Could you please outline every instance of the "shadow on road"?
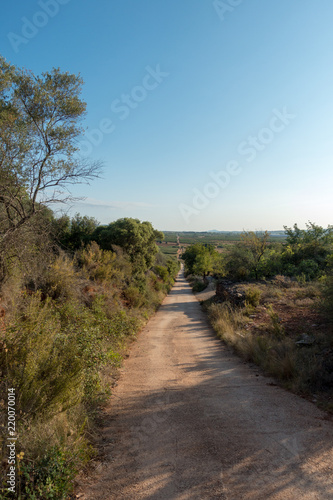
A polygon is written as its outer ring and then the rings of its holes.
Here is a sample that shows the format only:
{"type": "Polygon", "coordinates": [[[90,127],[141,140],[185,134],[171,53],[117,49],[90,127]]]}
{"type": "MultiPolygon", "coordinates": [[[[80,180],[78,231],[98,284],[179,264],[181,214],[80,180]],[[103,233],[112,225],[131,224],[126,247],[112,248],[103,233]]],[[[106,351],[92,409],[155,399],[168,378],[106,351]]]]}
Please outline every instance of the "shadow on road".
{"type": "Polygon", "coordinates": [[[167,312],[182,315],[177,328],[187,325],[182,338],[185,343],[192,338],[205,339],[205,350],[192,357],[190,362],[179,361],[177,369],[183,378],[163,382],[159,390],[145,391],[133,389],[124,402],[121,397],[113,401],[111,411],[106,417],[106,425],[101,439],[106,457],[104,467],[98,479],[90,486],[88,499],[145,499],[149,500],[196,499],[260,500],[311,499],[327,500],[333,498],[332,473],[332,458],[333,426],[322,413],[306,401],[268,384],[266,379],[246,366],[218,341],[208,326],[199,304],[189,299],[189,288],[184,278],[180,277],[170,295],[157,314],[167,312]],[[184,300],[172,304],[172,297],[184,295],[184,300]]]}

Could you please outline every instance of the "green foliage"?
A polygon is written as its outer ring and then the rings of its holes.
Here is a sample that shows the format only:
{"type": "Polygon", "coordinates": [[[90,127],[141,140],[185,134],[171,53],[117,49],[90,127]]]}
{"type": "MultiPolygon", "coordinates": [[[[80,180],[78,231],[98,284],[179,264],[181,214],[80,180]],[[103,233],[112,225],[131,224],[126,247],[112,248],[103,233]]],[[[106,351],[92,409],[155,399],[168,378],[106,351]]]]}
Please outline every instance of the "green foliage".
{"type": "Polygon", "coordinates": [[[197,279],[196,278],[192,284],[192,289],[194,293],[199,293],[203,291],[207,288],[207,283],[204,282],[204,281],[197,279]]]}
{"type": "Polygon", "coordinates": [[[79,123],[85,111],[86,105],[80,98],[82,83],[81,77],[54,69],[37,77],[30,71],[9,66],[0,55],[1,77],[0,94],[0,218],[3,243],[22,226],[29,224],[32,218],[50,203],[68,200],[72,197],[63,194],[70,185],[97,177],[100,165],[82,161],[78,155],[77,139],[82,133],[79,123]]]}
{"type": "Polygon", "coordinates": [[[21,497],[33,500],[54,500],[65,499],[72,490],[73,485],[72,481],[77,470],[73,458],[59,447],[55,447],[50,449],[34,463],[23,460],[20,465],[21,478],[20,485],[21,497]]]}
{"type": "Polygon", "coordinates": [[[210,274],[213,270],[213,255],[208,252],[204,252],[197,255],[195,262],[193,266],[193,270],[194,274],[198,275],[202,275],[205,281],[206,276],[210,274]]]}
{"type": "Polygon", "coordinates": [[[238,243],[229,249],[227,254],[225,258],[225,264],[226,274],[229,278],[240,281],[249,279],[251,274],[252,259],[249,251],[242,243],[238,243]]]}
{"type": "Polygon", "coordinates": [[[286,239],[286,244],[268,244],[269,233],[260,233],[246,232],[241,235],[241,241],[229,249],[224,259],[227,276],[232,279],[241,280],[267,278],[282,274],[287,276],[296,277],[303,282],[317,279],[324,274],[329,265],[330,257],[333,252],[333,230],[331,226],[325,229],[310,222],[306,226],[306,230],[300,230],[296,223],[293,229],[285,227],[286,239]]]}
{"type": "Polygon", "coordinates": [[[249,256],[250,270],[254,275],[255,279],[258,279],[260,275],[260,264],[263,257],[267,249],[269,237],[269,233],[266,231],[263,233],[245,232],[241,235],[241,239],[244,245],[248,252],[249,256]]]}
{"type": "Polygon", "coordinates": [[[160,265],[155,265],[154,270],[157,275],[166,283],[168,282],[170,276],[168,268],[164,266],[160,265]]]}
{"type": "Polygon", "coordinates": [[[81,372],[82,364],[77,355],[77,348],[74,338],[61,332],[60,319],[50,301],[41,302],[40,292],[30,296],[24,297],[21,306],[21,313],[11,327],[7,329],[3,341],[6,348],[1,353],[0,362],[5,375],[18,392],[17,407],[24,417],[34,417],[43,413],[51,415],[66,408],[69,404],[76,404],[77,398],[75,394],[79,395],[82,378],[81,372]]]}
{"type": "MultiPolygon", "coordinates": [[[[20,424],[24,435],[31,438],[25,444],[25,457],[22,463],[24,478],[22,485],[22,498],[33,498],[31,491],[38,498],[62,498],[61,494],[70,486],[71,470],[69,461],[63,459],[68,450],[80,447],[80,440],[87,441],[79,429],[94,416],[97,406],[104,402],[109,390],[108,384],[103,374],[106,368],[119,367],[123,347],[126,340],[134,336],[149,316],[158,306],[173,282],[173,277],[179,268],[176,262],[167,260],[157,268],[163,279],[150,270],[138,280],[132,272],[132,265],[128,256],[116,245],[113,251],[101,249],[97,243],[93,242],[76,252],[74,260],[61,251],[56,256],[51,254],[37,282],[25,292],[21,293],[23,281],[18,268],[14,289],[10,280],[7,287],[2,287],[2,296],[15,293],[15,297],[6,297],[5,302],[13,304],[6,320],[6,329],[0,332],[0,366],[2,374],[1,389],[8,383],[17,389],[17,410],[20,414],[20,424]],[[59,433],[55,421],[64,415],[63,438],[55,440],[59,433]],[[50,426],[50,432],[45,433],[46,439],[40,441],[41,433],[33,430],[50,426]],[[93,290],[87,307],[81,290],[93,290]],[[72,412],[83,413],[75,419],[66,419],[72,412]],[[48,442],[53,442],[54,448],[50,451],[48,442]],[[40,466],[44,467],[43,474],[37,471],[40,466]],[[39,441],[39,446],[33,445],[39,441]]],[[[72,460],[76,468],[80,467],[85,459],[78,456],[72,460]]]]}
{"type": "Polygon", "coordinates": [[[283,248],[280,243],[276,243],[266,249],[258,265],[258,273],[259,277],[268,278],[272,277],[283,274],[282,252],[283,248]]]}
{"type": "MultiPolygon", "coordinates": [[[[168,259],[165,265],[155,265],[153,269],[154,273],[162,280],[164,286],[165,291],[168,292],[174,284],[174,280],[179,270],[180,265],[179,262],[169,259],[168,259]]],[[[160,290],[164,288],[157,287],[155,282],[155,289],[160,290]]]]}
{"type": "Polygon", "coordinates": [[[310,222],[306,226],[306,230],[300,230],[296,223],[292,229],[285,226],[285,231],[287,236],[286,245],[282,254],[282,259],[285,274],[292,276],[300,276],[307,281],[318,278],[325,270],[329,261],[330,256],[333,252],[333,227],[329,225],[327,229],[310,222]]]}
{"type": "Polygon", "coordinates": [[[141,223],[138,219],[128,218],[123,218],[111,223],[107,226],[101,226],[96,229],[93,235],[94,238],[103,249],[110,250],[116,245],[122,248],[128,255],[133,265],[135,272],[141,274],[147,271],[153,265],[155,257],[158,251],[158,247],[155,243],[156,239],[163,239],[163,233],[154,229],[150,222],[145,221],[141,223]]]}
{"type": "Polygon", "coordinates": [[[71,219],[67,216],[63,216],[53,222],[55,236],[63,248],[74,251],[88,245],[92,241],[92,237],[94,232],[98,226],[98,222],[93,217],[83,216],[77,214],[71,219]]]}
{"type": "Polygon", "coordinates": [[[113,252],[109,250],[102,250],[96,242],[93,242],[88,244],[85,248],[77,251],[75,255],[75,259],[79,267],[82,268],[84,275],[90,280],[98,282],[111,282],[116,285],[120,286],[128,279],[132,276],[132,266],[127,256],[120,252],[113,252]]]}
{"type": "Polygon", "coordinates": [[[43,276],[51,258],[53,258],[54,246],[50,231],[52,216],[50,216],[50,210],[45,207],[38,212],[27,224],[23,224],[13,232],[4,236],[1,231],[6,226],[1,224],[1,199],[0,201],[0,282],[4,283],[9,278],[16,275],[24,276],[24,281],[27,285],[29,281],[36,287],[38,283],[43,276]]]}
{"type": "Polygon", "coordinates": [[[207,276],[214,270],[214,265],[219,257],[218,253],[213,245],[207,244],[196,243],[196,244],[189,246],[184,253],[182,257],[185,263],[186,271],[187,274],[194,274],[201,275],[205,281],[207,276]]]}
{"type": "Polygon", "coordinates": [[[246,304],[247,304],[255,308],[256,307],[259,305],[262,294],[261,290],[255,287],[252,287],[248,289],[247,288],[245,296],[246,298],[246,304]]]}
{"type": "Polygon", "coordinates": [[[124,291],[124,296],[126,300],[129,307],[132,308],[139,308],[145,305],[145,298],[139,288],[133,285],[129,285],[124,291]]]}
{"type": "Polygon", "coordinates": [[[315,279],[319,276],[320,272],[320,270],[319,263],[314,260],[310,259],[306,259],[301,261],[297,269],[297,275],[300,276],[304,276],[307,281],[310,281],[315,279]]]}
{"type": "MultiPolygon", "coordinates": [[[[333,226],[329,225],[327,229],[326,229],[313,223],[309,221],[306,225],[306,230],[299,229],[297,224],[294,224],[293,229],[284,226],[285,232],[287,236],[287,245],[294,247],[301,245],[305,248],[308,244],[310,247],[317,246],[318,250],[321,246],[329,245],[333,243],[333,226]]],[[[313,248],[309,251],[312,252],[313,248]]]]}
{"type": "MultiPolygon", "coordinates": [[[[331,271],[330,271],[325,280],[323,284],[322,294],[322,298],[321,307],[322,309],[330,320],[333,321],[333,272],[331,271]]],[[[332,338],[333,340],[333,335],[332,338]]]]}
{"type": "Polygon", "coordinates": [[[172,259],[168,259],[167,262],[167,269],[170,276],[174,279],[178,273],[180,268],[180,264],[179,261],[176,261],[172,259]]]}
{"type": "Polygon", "coordinates": [[[285,335],[285,331],[278,314],[279,313],[275,312],[272,305],[267,306],[267,311],[270,317],[271,321],[271,330],[274,335],[277,339],[283,339],[285,335]]]}
{"type": "Polygon", "coordinates": [[[44,274],[44,280],[41,280],[39,287],[43,295],[58,300],[78,300],[80,291],[79,288],[79,279],[73,262],[65,253],[61,253],[55,257],[48,267],[44,274]]]}
{"type": "Polygon", "coordinates": [[[241,241],[229,248],[225,258],[225,267],[227,276],[232,279],[241,281],[246,280],[253,279],[257,280],[264,277],[269,277],[279,273],[281,269],[281,247],[276,243],[273,249],[268,243],[269,235],[267,231],[263,233],[246,232],[241,234],[241,241]]]}

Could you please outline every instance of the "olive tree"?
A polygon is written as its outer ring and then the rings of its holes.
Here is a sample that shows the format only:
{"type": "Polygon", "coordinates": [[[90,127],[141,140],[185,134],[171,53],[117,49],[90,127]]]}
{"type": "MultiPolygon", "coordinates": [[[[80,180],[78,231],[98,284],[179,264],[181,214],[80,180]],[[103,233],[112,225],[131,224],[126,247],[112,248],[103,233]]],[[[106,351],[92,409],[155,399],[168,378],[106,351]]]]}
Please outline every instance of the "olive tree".
{"type": "Polygon", "coordinates": [[[89,181],[100,174],[100,163],[82,159],[79,154],[78,139],[82,132],[80,123],[85,113],[86,104],[80,97],[83,80],[78,76],[55,69],[36,77],[32,72],[12,66],[0,55],[0,236],[2,244],[23,226],[28,224],[37,214],[53,203],[63,203],[74,199],[69,190],[70,185],[89,181]]]}

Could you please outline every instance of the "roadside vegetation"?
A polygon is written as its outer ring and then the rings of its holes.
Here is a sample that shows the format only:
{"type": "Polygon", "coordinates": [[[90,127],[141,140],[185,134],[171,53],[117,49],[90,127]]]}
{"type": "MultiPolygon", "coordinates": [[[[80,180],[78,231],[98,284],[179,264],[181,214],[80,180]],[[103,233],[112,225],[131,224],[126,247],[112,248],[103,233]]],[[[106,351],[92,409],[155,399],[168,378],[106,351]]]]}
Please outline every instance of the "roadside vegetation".
{"type": "Polygon", "coordinates": [[[94,436],[97,418],[110,393],[126,347],[156,310],[164,297],[173,285],[179,266],[176,260],[169,260],[158,251],[153,238],[163,236],[153,229],[151,224],[133,219],[121,219],[104,228],[97,225],[88,240],[86,228],[96,225],[94,220],[84,217],[53,219],[51,213],[46,212],[49,234],[44,228],[41,245],[38,234],[39,228],[31,226],[30,244],[35,243],[28,252],[17,258],[12,251],[0,289],[1,322],[0,353],[2,414],[1,433],[2,466],[1,473],[2,489],[1,498],[6,498],[7,448],[7,435],[6,406],[8,389],[15,388],[17,436],[16,451],[18,472],[17,479],[20,498],[38,499],[65,498],[72,488],[74,475],[95,455],[94,436]],[[97,236],[105,231],[105,239],[97,244],[97,236]],[[119,230],[124,240],[116,237],[119,230]],[[124,244],[131,240],[130,249],[124,244]],[[78,245],[78,238],[86,241],[78,245]],[[78,231],[78,221],[82,232],[78,231]]]}
{"type": "Polygon", "coordinates": [[[273,241],[268,233],[224,236],[205,234],[199,235],[200,242],[192,244],[194,235],[169,234],[167,239],[148,222],[125,217],[102,227],[94,218],[78,214],[73,217],[55,215],[51,208],[56,204],[74,201],[69,191],[72,184],[88,182],[100,175],[101,163],[81,159],[77,146],[82,130],[80,125],[86,106],[81,97],[82,80],[78,77],[55,69],[39,76],[12,66],[0,57],[0,427],[1,453],[0,498],[14,498],[8,487],[8,393],[15,416],[14,438],[15,497],[22,499],[43,500],[68,498],[73,488],[74,477],[97,453],[95,436],[98,417],[109,396],[126,348],[157,308],[173,284],[179,268],[178,257],[181,252],[196,291],[204,290],[212,278],[220,280],[220,295],[205,307],[218,333],[247,359],[251,359],[295,390],[320,395],[332,390],[333,341],[332,337],[333,271],[332,228],[325,229],[310,223],[304,232],[298,228],[286,228],[285,239],[280,235],[273,241]]]}
{"type": "Polygon", "coordinates": [[[75,475],[97,452],[94,439],[98,416],[109,395],[128,342],[132,341],[173,285],[178,269],[178,259],[162,255],[155,242],[165,237],[148,223],[126,217],[102,227],[92,218],[81,215],[56,217],[50,208],[53,204],[72,200],[68,190],[71,184],[90,181],[100,173],[100,164],[80,159],[76,145],[81,132],[79,122],[85,112],[85,104],[80,98],[82,81],[77,76],[55,70],[39,76],[11,66],[0,57],[0,374],[1,407],[0,428],[1,459],[0,480],[0,497],[40,500],[69,498],[75,475]],[[9,492],[9,460],[8,437],[15,438],[12,465],[15,470],[15,493],[9,492]],[[15,427],[8,428],[8,393],[15,418],[15,427]]]}
{"type": "Polygon", "coordinates": [[[255,363],[289,389],[312,400],[327,409],[333,412],[333,227],[323,228],[309,221],[304,231],[295,224],[293,228],[285,227],[285,239],[283,243],[269,241],[269,233],[243,233],[239,241],[228,247],[225,252],[219,254],[216,248],[206,244],[194,244],[187,248],[183,256],[186,272],[195,292],[203,291],[207,285],[207,274],[216,281],[217,294],[203,304],[213,326],[219,336],[236,350],[244,359],[255,363]],[[210,256],[203,259],[202,255],[210,256]]]}

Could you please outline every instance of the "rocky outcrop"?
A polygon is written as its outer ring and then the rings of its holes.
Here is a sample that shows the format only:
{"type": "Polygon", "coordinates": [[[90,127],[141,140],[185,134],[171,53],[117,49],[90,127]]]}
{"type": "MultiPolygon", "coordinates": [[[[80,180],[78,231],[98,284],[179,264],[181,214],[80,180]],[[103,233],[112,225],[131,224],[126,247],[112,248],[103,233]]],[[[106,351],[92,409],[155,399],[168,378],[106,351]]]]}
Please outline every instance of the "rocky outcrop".
{"type": "Polygon", "coordinates": [[[238,306],[243,306],[245,303],[245,292],[238,290],[236,284],[230,281],[226,280],[220,280],[216,286],[216,302],[220,303],[225,302],[229,302],[233,305],[238,306]]]}

